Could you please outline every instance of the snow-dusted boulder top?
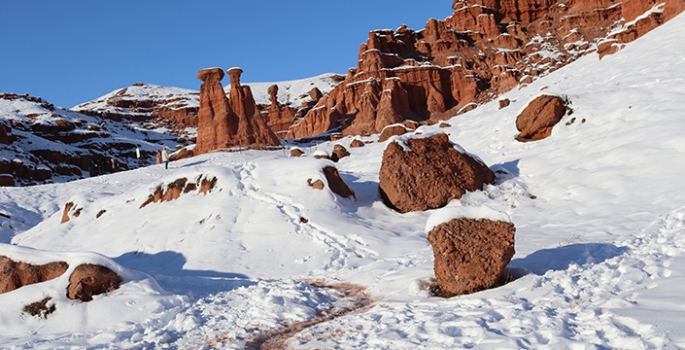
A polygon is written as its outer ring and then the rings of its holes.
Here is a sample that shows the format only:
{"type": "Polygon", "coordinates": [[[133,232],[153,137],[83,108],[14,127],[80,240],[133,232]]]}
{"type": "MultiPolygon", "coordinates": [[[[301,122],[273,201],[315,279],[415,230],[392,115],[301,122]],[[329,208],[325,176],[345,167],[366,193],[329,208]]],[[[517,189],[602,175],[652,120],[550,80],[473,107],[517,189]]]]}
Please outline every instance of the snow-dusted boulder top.
{"type": "Polygon", "coordinates": [[[400,212],[421,211],[443,207],[453,199],[459,198],[468,191],[474,191],[482,189],[483,185],[495,181],[495,175],[483,162],[456,148],[446,133],[439,133],[426,137],[399,137],[388,142],[385,149],[379,176],[379,186],[382,197],[386,205],[400,212]]]}

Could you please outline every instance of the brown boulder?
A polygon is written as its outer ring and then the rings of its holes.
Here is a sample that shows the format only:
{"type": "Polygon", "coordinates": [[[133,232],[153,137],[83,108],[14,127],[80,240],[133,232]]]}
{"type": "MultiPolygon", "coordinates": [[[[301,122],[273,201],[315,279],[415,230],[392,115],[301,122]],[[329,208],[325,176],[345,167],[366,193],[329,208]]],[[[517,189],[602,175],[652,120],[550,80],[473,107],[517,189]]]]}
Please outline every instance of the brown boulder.
{"type": "Polygon", "coordinates": [[[366,144],[362,141],[358,139],[355,139],[351,141],[350,146],[351,148],[355,148],[364,147],[365,145],[366,144]]]}
{"type": "Polygon", "coordinates": [[[0,187],[14,187],[15,185],[14,177],[12,175],[8,174],[0,174],[0,187]]]}
{"type": "Polygon", "coordinates": [[[349,151],[342,145],[340,144],[335,144],[330,158],[335,162],[339,161],[341,159],[350,155],[349,151]]]}
{"type": "Polygon", "coordinates": [[[477,219],[459,218],[436,226],[429,233],[427,237],[432,246],[434,254],[434,270],[439,287],[445,294],[454,295],[467,294],[494,287],[503,280],[505,268],[515,254],[514,245],[515,225],[509,222],[493,221],[486,219],[477,219]]]}
{"type": "Polygon", "coordinates": [[[404,125],[400,124],[393,124],[395,125],[390,125],[384,128],[380,134],[378,142],[383,142],[387,141],[390,137],[403,135],[408,132],[408,130],[404,125]]]}
{"type": "Polygon", "coordinates": [[[67,297],[72,300],[91,301],[92,296],[113,291],[119,288],[119,284],[122,282],[122,278],[110,269],[101,265],[83,264],[77,267],[71,275],[69,281],[71,282],[67,288],[67,297]]]}
{"type": "Polygon", "coordinates": [[[516,119],[516,126],[520,133],[516,139],[521,142],[526,142],[540,140],[550,136],[553,128],[562,118],[566,112],[565,102],[560,96],[542,95],[532,100],[516,119]]]}
{"type": "Polygon", "coordinates": [[[430,137],[409,139],[402,145],[397,141],[389,143],[384,152],[379,177],[379,187],[384,203],[390,207],[400,212],[421,211],[443,207],[451,200],[459,198],[467,191],[481,190],[484,184],[493,183],[496,177],[494,173],[485,165],[471,156],[456,149],[446,134],[441,133],[430,137]]]}
{"type": "Polygon", "coordinates": [[[319,190],[323,190],[325,186],[322,180],[318,179],[316,181],[312,181],[312,180],[310,177],[307,181],[307,182],[309,186],[319,190]]]}
{"type": "Polygon", "coordinates": [[[10,141],[5,126],[4,126],[0,124],[0,144],[9,145],[10,143],[10,141]]]}
{"type": "Polygon", "coordinates": [[[291,157],[300,157],[304,155],[305,153],[299,148],[295,148],[295,147],[291,149],[290,154],[291,157]]]}
{"type": "Polygon", "coordinates": [[[326,179],[331,190],[332,191],[341,197],[346,198],[351,197],[355,197],[354,193],[341,178],[336,168],[331,166],[328,166],[323,169],[326,179]]]}
{"type": "MultiPolygon", "coordinates": [[[[324,175],[331,191],[344,198],[355,197],[354,193],[341,178],[336,168],[332,166],[327,166],[323,168],[324,175]]],[[[313,181],[310,177],[307,181],[308,185],[316,189],[323,190],[325,186],[324,182],[320,179],[313,181]]]]}
{"type": "Polygon", "coordinates": [[[68,268],[67,262],[54,262],[42,265],[33,265],[21,262],[16,262],[9,258],[4,256],[0,256],[0,294],[8,292],[19,288],[23,286],[47,281],[61,276],[68,268]]]}

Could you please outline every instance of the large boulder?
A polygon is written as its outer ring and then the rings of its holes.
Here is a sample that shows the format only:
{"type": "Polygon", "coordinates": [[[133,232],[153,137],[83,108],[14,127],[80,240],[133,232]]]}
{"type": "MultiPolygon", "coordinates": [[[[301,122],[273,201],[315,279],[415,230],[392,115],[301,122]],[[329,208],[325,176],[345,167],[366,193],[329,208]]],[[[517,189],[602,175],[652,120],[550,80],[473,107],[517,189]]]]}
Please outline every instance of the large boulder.
{"type": "Polygon", "coordinates": [[[516,120],[516,126],[520,133],[516,139],[521,142],[537,141],[551,136],[552,129],[562,118],[566,112],[565,102],[561,97],[552,95],[542,95],[533,100],[529,104],[518,116],[516,120]]]}
{"type": "Polygon", "coordinates": [[[505,269],[515,253],[514,246],[515,227],[513,223],[486,219],[458,218],[436,226],[429,232],[427,238],[432,246],[434,254],[434,270],[438,284],[442,292],[447,295],[456,295],[472,293],[494,287],[503,281],[505,269]]]}
{"type": "Polygon", "coordinates": [[[388,144],[384,152],[379,178],[379,186],[382,198],[388,206],[400,212],[421,211],[443,207],[453,199],[459,198],[467,191],[481,190],[484,184],[493,183],[496,179],[495,175],[485,164],[463,151],[457,149],[450,141],[448,136],[442,132],[431,137],[407,139],[403,142],[396,140],[388,144]]]}
{"type": "Polygon", "coordinates": [[[67,271],[69,265],[65,262],[53,262],[42,265],[34,265],[21,262],[16,262],[9,258],[4,256],[0,256],[0,294],[12,291],[23,286],[42,282],[57,278],[67,271]]]}
{"type": "Polygon", "coordinates": [[[92,296],[113,291],[119,288],[119,284],[122,282],[122,278],[110,269],[101,265],[87,264],[83,264],[76,267],[69,279],[70,283],[67,288],[67,297],[72,300],[91,301],[92,296]]]}

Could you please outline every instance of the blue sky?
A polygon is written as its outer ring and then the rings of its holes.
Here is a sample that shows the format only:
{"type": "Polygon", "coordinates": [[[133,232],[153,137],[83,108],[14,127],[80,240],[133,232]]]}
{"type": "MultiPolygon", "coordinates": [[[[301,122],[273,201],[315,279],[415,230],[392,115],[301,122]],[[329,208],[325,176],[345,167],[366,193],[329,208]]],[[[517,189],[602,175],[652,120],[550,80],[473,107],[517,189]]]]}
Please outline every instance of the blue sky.
{"type": "Polygon", "coordinates": [[[0,14],[0,92],[28,93],[45,99],[59,106],[68,107],[94,99],[111,91],[139,82],[199,90],[200,81],[195,77],[199,69],[218,66],[225,69],[235,66],[243,68],[242,82],[274,82],[305,78],[329,72],[346,74],[347,68],[356,66],[359,45],[366,40],[369,30],[384,28],[395,29],[404,23],[415,29],[423,28],[429,18],[444,19],[452,13],[450,0],[409,1],[405,0],[253,1],[92,1],[47,1],[24,0],[3,2],[0,14]]]}

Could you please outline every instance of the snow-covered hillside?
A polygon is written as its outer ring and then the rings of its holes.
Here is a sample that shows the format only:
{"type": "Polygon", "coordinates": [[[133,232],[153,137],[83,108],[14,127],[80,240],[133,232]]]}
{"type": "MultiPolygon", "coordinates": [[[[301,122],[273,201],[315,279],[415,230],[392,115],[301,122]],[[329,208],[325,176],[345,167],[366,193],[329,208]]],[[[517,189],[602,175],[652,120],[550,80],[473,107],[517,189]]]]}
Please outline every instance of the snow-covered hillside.
{"type": "Polygon", "coordinates": [[[422,126],[417,133],[448,132],[451,140],[482,159],[501,175],[496,183],[453,202],[452,206],[485,206],[505,213],[516,226],[516,254],[509,267],[519,279],[502,287],[470,295],[444,299],[430,296],[425,285],[433,275],[433,256],[424,228],[441,210],[400,214],[383,206],[378,193],[378,175],[385,144],[371,143],[362,148],[348,148],[352,138],[339,140],[352,154],[335,165],[358,199],[341,199],[327,189],[320,191],[307,186],[307,179],[324,179],[322,167],[333,163],[311,157],[314,152],[333,149],[333,143],[305,146],[306,158],[289,158],[284,151],[250,151],[238,153],[212,153],[171,163],[169,171],[158,165],[64,184],[2,189],[0,197],[0,254],[35,262],[48,256],[75,259],[84,251],[102,254],[98,258],[124,274],[122,288],[83,304],[59,295],[63,280],[34,285],[0,295],[0,345],[14,349],[71,347],[104,349],[185,348],[256,348],[271,336],[291,348],[399,349],[512,348],[547,349],[644,349],[685,347],[685,306],[681,300],[685,289],[685,181],[685,154],[683,106],[685,99],[685,50],[680,35],[685,29],[683,14],[601,61],[591,54],[507,96],[513,103],[500,111],[496,101],[448,121],[451,127],[422,126]],[[557,94],[569,99],[574,112],[556,126],[549,139],[528,143],[514,141],[516,115],[541,93],[557,94]],[[192,182],[200,176],[217,178],[216,188],[205,195],[189,192],[174,201],[155,203],[140,208],[155,189],[184,177],[192,182]],[[331,286],[341,282],[365,286],[374,303],[355,312],[326,318],[356,299],[331,286]],[[21,306],[52,295],[57,310],[45,320],[22,314],[21,306]],[[80,216],[60,225],[63,207],[69,201],[83,208],[80,216]],[[289,334],[273,331],[295,323],[299,331],[289,334]],[[301,323],[318,317],[327,321],[319,324],[301,323]],[[23,247],[52,251],[43,253],[23,247]]]}
{"type": "MultiPolygon", "coordinates": [[[[279,102],[297,108],[305,102],[312,101],[309,94],[312,89],[316,88],[324,94],[329,92],[345,78],[339,74],[327,73],[313,77],[291,81],[275,82],[240,83],[244,85],[250,86],[252,93],[257,104],[266,105],[270,105],[268,90],[270,86],[277,85],[279,88],[277,96],[279,102]]],[[[227,95],[230,91],[230,84],[226,84],[225,89],[227,95]]]]}

